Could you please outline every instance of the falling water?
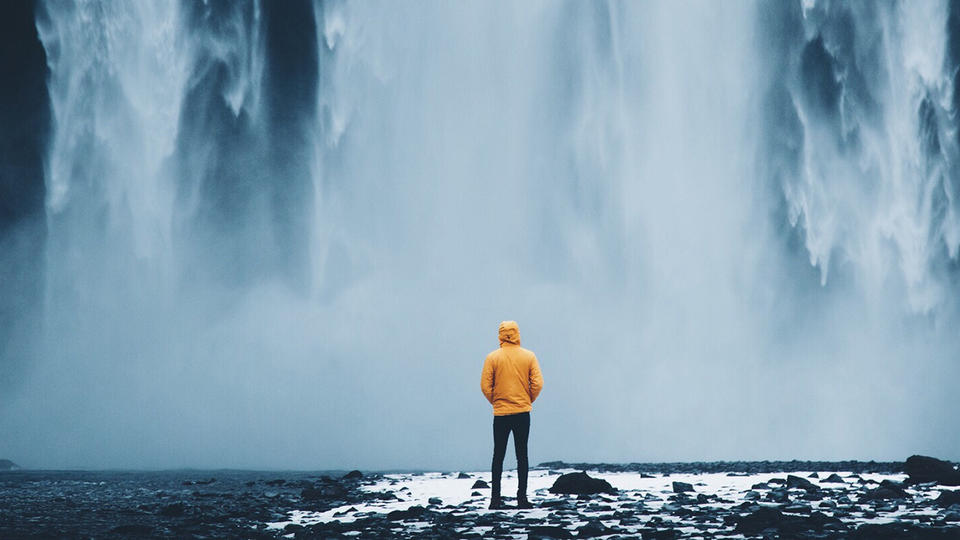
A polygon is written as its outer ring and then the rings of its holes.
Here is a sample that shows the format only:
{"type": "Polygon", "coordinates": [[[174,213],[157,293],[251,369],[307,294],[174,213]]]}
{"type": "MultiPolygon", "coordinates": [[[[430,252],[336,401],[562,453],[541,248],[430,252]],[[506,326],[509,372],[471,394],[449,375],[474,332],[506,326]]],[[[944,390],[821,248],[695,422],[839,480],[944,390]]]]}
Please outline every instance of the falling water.
{"type": "Polygon", "coordinates": [[[960,8],[945,3],[485,2],[102,2],[39,5],[36,28],[46,54],[52,126],[45,163],[46,218],[39,328],[28,363],[0,349],[0,360],[20,374],[0,399],[1,456],[39,466],[421,467],[435,469],[481,466],[488,460],[489,411],[478,389],[479,369],[501,319],[518,319],[523,341],[539,355],[547,385],[534,413],[531,460],[893,459],[915,451],[960,456],[953,430],[960,343],[956,337],[960,211],[957,126],[960,8]]]}

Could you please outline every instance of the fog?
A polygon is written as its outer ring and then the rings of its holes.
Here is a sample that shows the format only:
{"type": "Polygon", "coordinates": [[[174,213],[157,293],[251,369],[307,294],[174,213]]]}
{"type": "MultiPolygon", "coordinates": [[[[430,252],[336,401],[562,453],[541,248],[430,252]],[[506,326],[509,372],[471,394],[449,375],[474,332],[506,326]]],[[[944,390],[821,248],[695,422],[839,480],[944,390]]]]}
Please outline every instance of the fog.
{"type": "Polygon", "coordinates": [[[481,469],[490,466],[491,410],[478,388],[483,358],[496,347],[499,321],[518,320],[523,345],[537,353],[546,385],[532,412],[530,460],[615,462],[759,459],[902,459],[915,452],[960,459],[957,420],[960,199],[958,131],[960,12],[945,3],[805,2],[316,2],[50,2],[37,5],[35,27],[46,58],[50,129],[42,138],[42,175],[19,178],[20,185],[42,185],[45,235],[29,244],[23,227],[4,227],[3,307],[14,314],[0,352],[0,455],[29,468],[481,469]]]}

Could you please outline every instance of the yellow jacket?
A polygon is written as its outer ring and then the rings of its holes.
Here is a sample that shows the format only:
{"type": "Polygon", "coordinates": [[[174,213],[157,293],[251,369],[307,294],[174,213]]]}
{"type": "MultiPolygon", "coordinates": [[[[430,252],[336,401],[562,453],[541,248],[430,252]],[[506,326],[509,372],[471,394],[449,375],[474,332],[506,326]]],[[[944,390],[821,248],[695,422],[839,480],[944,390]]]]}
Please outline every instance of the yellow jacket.
{"type": "Polygon", "coordinates": [[[481,388],[485,397],[493,406],[493,412],[495,416],[511,415],[530,411],[543,386],[543,379],[536,356],[533,352],[520,347],[520,338],[517,323],[513,321],[503,321],[499,327],[500,348],[487,355],[483,367],[481,379],[481,388]]]}

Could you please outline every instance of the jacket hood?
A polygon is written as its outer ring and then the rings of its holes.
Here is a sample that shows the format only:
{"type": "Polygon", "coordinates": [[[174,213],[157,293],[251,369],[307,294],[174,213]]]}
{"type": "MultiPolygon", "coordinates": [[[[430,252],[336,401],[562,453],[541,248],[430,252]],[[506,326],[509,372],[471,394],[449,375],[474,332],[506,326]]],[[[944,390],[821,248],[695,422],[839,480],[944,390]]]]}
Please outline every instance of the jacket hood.
{"type": "Polygon", "coordinates": [[[506,343],[516,345],[520,345],[520,337],[518,325],[515,321],[504,321],[500,323],[498,333],[501,346],[506,343]]]}

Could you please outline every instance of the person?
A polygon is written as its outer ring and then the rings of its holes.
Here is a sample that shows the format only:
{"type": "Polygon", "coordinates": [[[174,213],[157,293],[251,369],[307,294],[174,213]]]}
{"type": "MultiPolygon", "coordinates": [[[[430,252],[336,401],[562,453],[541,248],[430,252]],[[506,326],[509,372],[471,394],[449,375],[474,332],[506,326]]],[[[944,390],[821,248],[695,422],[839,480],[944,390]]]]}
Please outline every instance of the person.
{"type": "Polygon", "coordinates": [[[492,463],[492,488],[490,509],[504,508],[501,501],[501,476],[509,433],[513,433],[517,461],[518,479],[517,499],[519,508],[533,508],[526,496],[528,469],[527,447],[530,425],[530,411],[543,386],[543,379],[536,355],[531,351],[521,347],[518,325],[515,321],[505,321],[500,323],[498,330],[500,347],[486,356],[481,377],[481,390],[493,407],[494,453],[492,463]]]}

